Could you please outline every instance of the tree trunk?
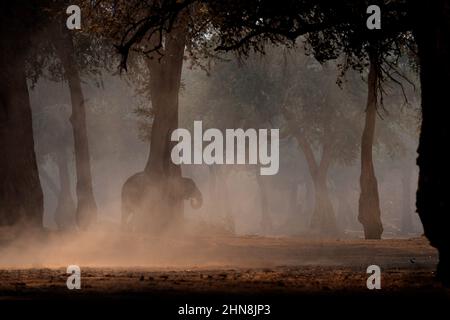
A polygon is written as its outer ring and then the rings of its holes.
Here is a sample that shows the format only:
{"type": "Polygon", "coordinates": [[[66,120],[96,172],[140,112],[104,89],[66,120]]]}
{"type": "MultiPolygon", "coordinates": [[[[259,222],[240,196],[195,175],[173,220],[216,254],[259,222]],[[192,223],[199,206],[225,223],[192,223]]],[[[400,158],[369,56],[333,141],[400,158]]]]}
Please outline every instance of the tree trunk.
{"type": "Polygon", "coordinates": [[[315,202],[313,214],[311,218],[311,229],[320,233],[332,235],[337,235],[337,224],[336,219],[331,201],[329,196],[329,192],[327,184],[327,172],[325,171],[323,172],[318,172],[313,178],[314,192],[314,196],[315,202]]]}
{"type": "Polygon", "coordinates": [[[57,156],[56,162],[58,167],[60,186],[60,190],[58,196],[58,201],[56,209],[54,213],[54,217],[56,224],[60,230],[70,229],[76,227],[76,222],[75,218],[76,214],[76,209],[75,204],[72,197],[70,183],[70,177],[68,167],[68,162],[66,150],[62,150],[57,156]]]}
{"type": "Polygon", "coordinates": [[[378,64],[376,56],[370,53],[370,68],[368,78],[368,92],[366,114],[365,125],[362,137],[361,148],[361,168],[360,185],[361,191],[359,201],[359,212],[358,219],[363,226],[366,239],[381,239],[381,235],[383,231],[381,220],[381,212],[379,202],[379,197],[377,180],[375,175],[372,152],[375,131],[375,127],[377,112],[377,95],[378,73],[378,64]]]}
{"type": "MultiPolygon", "coordinates": [[[[183,214],[183,198],[174,195],[181,194],[174,189],[175,183],[170,182],[181,178],[181,166],[174,164],[171,159],[171,151],[176,143],[170,140],[173,130],[178,129],[178,118],[179,92],[181,81],[181,76],[187,32],[187,24],[183,21],[178,21],[171,32],[165,36],[165,44],[162,58],[156,54],[147,61],[151,76],[150,83],[151,99],[154,117],[150,140],[150,151],[145,171],[154,187],[152,191],[158,193],[155,197],[159,203],[153,205],[152,210],[159,212],[158,216],[162,219],[158,224],[163,228],[171,226],[176,227],[181,225],[183,214]]],[[[155,221],[147,221],[152,224],[155,221]]]]}
{"type": "Polygon", "coordinates": [[[41,165],[39,172],[41,179],[41,181],[47,185],[49,189],[54,195],[57,199],[59,195],[60,191],[58,187],[57,187],[52,178],[46,170],[41,165]]]}
{"type": "Polygon", "coordinates": [[[295,118],[288,109],[283,108],[284,117],[288,122],[289,129],[294,135],[300,148],[302,149],[309,171],[314,189],[314,198],[315,202],[310,224],[313,231],[321,234],[334,235],[338,235],[338,231],[336,219],[331,201],[329,197],[329,193],[327,183],[327,177],[328,171],[333,159],[332,148],[333,150],[333,138],[328,125],[325,125],[325,132],[322,141],[322,152],[320,160],[316,160],[313,150],[311,145],[304,135],[299,131],[296,123],[291,120],[295,118]]]}
{"type": "Polygon", "coordinates": [[[439,260],[437,275],[445,285],[450,286],[450,234],[449,230],[450,222],[450,165],[450,153],[446,150],[450,137],[450,129],[448,117],[449,104],[448,95],[450,80],[450,0],[438,0],[424,3],[412,2],[412,21],[414,21],[414,34],[417,41],[420,63],[420,71],[422,102],[422,123],[418,151],[417,163],[420,169],[417,196],[417,210],[423,224],[425,234],[431,244],[439,250],[439,260]]]}
{"type": "Polygon", "coordinates": [[[72,114],[70,120],[73,130],[77,181],[76,185],[77,203],[76,215],[78,225],[82,230],[87,228],[97,219],[97,206],[95,200],[93,191],[88,137],[87,132],[85,102],[81,86],[81,81],[76,61],[73,54],[74,50],[73,40],[66,30],[61,30],[66,26],[56,26],[58,32],[56,36],[55,45],[56,49],[65,71],[65,76],[68,82],[70,92],[72,108],[72,114]]]}
{"type": "Polygon", "coordinates": [[[325,135],[322,145],[322,155],[319,163],[316,162],[311,146],[303,136],[297,134],[296,138],[305,156],[313,184],[314,188],[314,208],[310,223],[312,231],[330,235],[336,235],[338,231],[336,219],[331,201],[329,197],[329,192],[327,184],[327,179],[328,169],[332,161],[331,149],[332,145],[328,135],[325,135]]]}
{"type": "Polygon", "coordinates": [[[43,194],[39,178],[34,145],[31,111],[25,72],[25,59],[29,45],[28,41],[32,28],[22,19],[28,19],[32,9],[28,2],[19,0],[14,2],[2,2],[0,8],[0,113],[0,225],[9,225],[22,224],[38,228],[42,227],[43,217],[43,194]]]}

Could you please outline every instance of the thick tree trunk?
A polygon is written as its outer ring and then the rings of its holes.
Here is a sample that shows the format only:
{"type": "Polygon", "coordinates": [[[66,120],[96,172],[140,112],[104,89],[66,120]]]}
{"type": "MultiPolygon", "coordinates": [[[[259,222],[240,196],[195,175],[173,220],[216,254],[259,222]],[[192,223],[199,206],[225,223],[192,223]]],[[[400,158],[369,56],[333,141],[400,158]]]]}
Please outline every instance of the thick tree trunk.
{"type": "Polygon", "coordinates": [[[31,111],[25,71],[25,58],[29,45],[28,40],[32,29],[22,20],[28,18],[31,13],[30,2],[20,1],[4,2],[0,6],[0,112],[0,225],[9,225],[22,224],[40,228],[43,221],[43,195],[38,172],[34,147],[31,111]]]}
{"type": "MultiPolygon", "coordinates": [[[[151,134],[150,151],[145,171],[151,182],[157,188],[152,188],[152,192],[156,192],[155,199],[158,199],[158,203],[153,204],[151,210],[158,212],[158,217],[162,220],[157,223],[163,228],[171,226],[180,227],[183,216],[183,199],[173,195],[182,194],[173,188],[179,184],[171,182],[181,178],[181,166],[176,165],[172,162],[170,154],[176,143],[171,141],[172,131],[178,128],[178,116],[179,94],[185,46],[186,44],[187,29],[185,21],[180,21],[165,38],[164,54],[161,58],[156,54],[148,60],[148,66],[151,74],[150,81],[151,99],[154,116],[151,134]]],[[[155,223],[155,218],[147,217],[154,221],[147,221],[151,224],[155,223]]]]}
{"type": "Polygon", "coordinates": [[[420,61],[420,72],[422,99],[422,124],[419,143],[417,163],[420,169],[417,196],[417,209],[424,227],[424,231],[431,244],[439,250],[439,262],[437,275],[445,285],[450,286],[450,196],[450,154],[446,149],[450,140],[450,129],[448,117],[449,103],[448,95],[450,80],[450,0],[437,0],[424,3],[411,2],[418,7],[412,7],[412,16],[414,23],[414,34],[417,41],[420,61]]]}
{"type": "Polygon", "coordinates": [[[76,61],[73,54],[74,50],[73,40],[66,30],[60,30],[56,36],[55,45],[56,49],[65,71],[65,76],[68,82],[70,92],[72,108],[72,114],[70,119],[73,129],[75,156],[76,171],[77,181],[76,185],[77,205],[76,213],[78,226],[84,230],[95,221],[97,217],[97,206],[95,200],[93,191],[91,170],[89,146],[88,140],[86,120],[85,101],[81,86],[81,81],[76,61]]]}
{"type": "Polygon", "coordinates": [[[54,218],[57,225],[60,230],[68,229],[76,227],[76,222],[75,218],[76,214],[76,207],[72,197],[70,183],[70,177],[68,167],[68,162],[66,150],[62,150],[57,156],[56,162],[57,162],[59,177],[60,186],[60,190],[58,196],[58,201],[56,209],[54,213],[54,218]]]}
{"type": "Polygon", "coordinates": [[[378,73],[376,57],[371,54],[370,61],[370,68],[368,78],[368,91],[365,126],[362,137],[361,148],[361,168],[360,185],[361,191],[359,201],[359,212],[358,219],[363,226],[366,239],[380,239],[383,231],[381,220],[381,213],[379,201],[378,185],[374,169],[372,151],[375,131],[375,127],[377,112],[377,95],[378,73]]]}

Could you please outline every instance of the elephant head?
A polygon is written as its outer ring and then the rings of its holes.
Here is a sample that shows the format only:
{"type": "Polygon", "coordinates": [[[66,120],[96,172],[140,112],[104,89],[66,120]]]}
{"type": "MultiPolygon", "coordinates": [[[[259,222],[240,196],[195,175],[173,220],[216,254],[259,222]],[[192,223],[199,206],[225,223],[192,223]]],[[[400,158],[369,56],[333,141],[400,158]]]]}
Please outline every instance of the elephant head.
{"type": "Polygon", "coordinates": [[[202,194],[193,180],[189,178],[181,178],[181,187],[183,198],[186,200],[190,200],[191,207],[195,209],[197,209],[201,207],[203,203],[203,201],[202,194]]]}

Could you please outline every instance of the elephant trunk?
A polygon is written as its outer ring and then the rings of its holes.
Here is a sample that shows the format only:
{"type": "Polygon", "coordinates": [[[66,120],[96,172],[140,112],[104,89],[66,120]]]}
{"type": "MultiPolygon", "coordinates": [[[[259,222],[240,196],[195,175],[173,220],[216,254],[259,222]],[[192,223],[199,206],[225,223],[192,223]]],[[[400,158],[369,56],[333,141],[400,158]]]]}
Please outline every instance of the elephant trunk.
{"type": "Polygon", "coordinates": [[[203,202],[203,200],[201,192],[198,190],[193,196],[190,200],[191,207],[194,209],[198,209],[202,206],[203,202]]]}

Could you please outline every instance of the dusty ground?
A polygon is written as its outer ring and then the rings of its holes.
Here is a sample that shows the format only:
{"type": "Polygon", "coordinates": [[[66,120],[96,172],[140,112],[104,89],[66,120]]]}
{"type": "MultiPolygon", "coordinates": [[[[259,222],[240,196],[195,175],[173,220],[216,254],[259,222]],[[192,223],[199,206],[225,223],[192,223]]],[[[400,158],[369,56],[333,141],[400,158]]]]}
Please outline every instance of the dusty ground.
{"type": "Polygon", "coordinates": [[[130,301],[150,298],[159,308],[163,305],[168,314],[174,315],[179,305],[190,302],[220,304],[226,301],[260,303],[285,304],[278,309],[285,311],[299,301],[307,301],[311,297],[317,297],[311,303],[337,297],[348,296],[347,302],[364,297],[370,301],[374,297],[383,298],[381,303],[404,300],[408,304],[426,300],[450,302],[448,294],[434,279],[434,271],[437,260],[436,251],[428,245],[426,239],[368,241],[360,240],[318,240],[294,238],[224,237],[207,237],[151,243],[132,251],[133,241],[118,244],[117,240],[99,238],[89,247],[68,245],[69,240],[61,238],[55,245],[55,237],[38,245],[27,243],[9,244],[0,250],[0,301],[71,299],[113,301],[130,301]],[[366,268],[374,263],[382,268],[382,289],[375,293],[366,288],[366,268]],[[77,264],[81,267],[82,290],[71,291],[66,288],[67,275],[65,267],[70,264],[77,264]],[[15,255],[18,250],[24,254],[15,255]]]}

